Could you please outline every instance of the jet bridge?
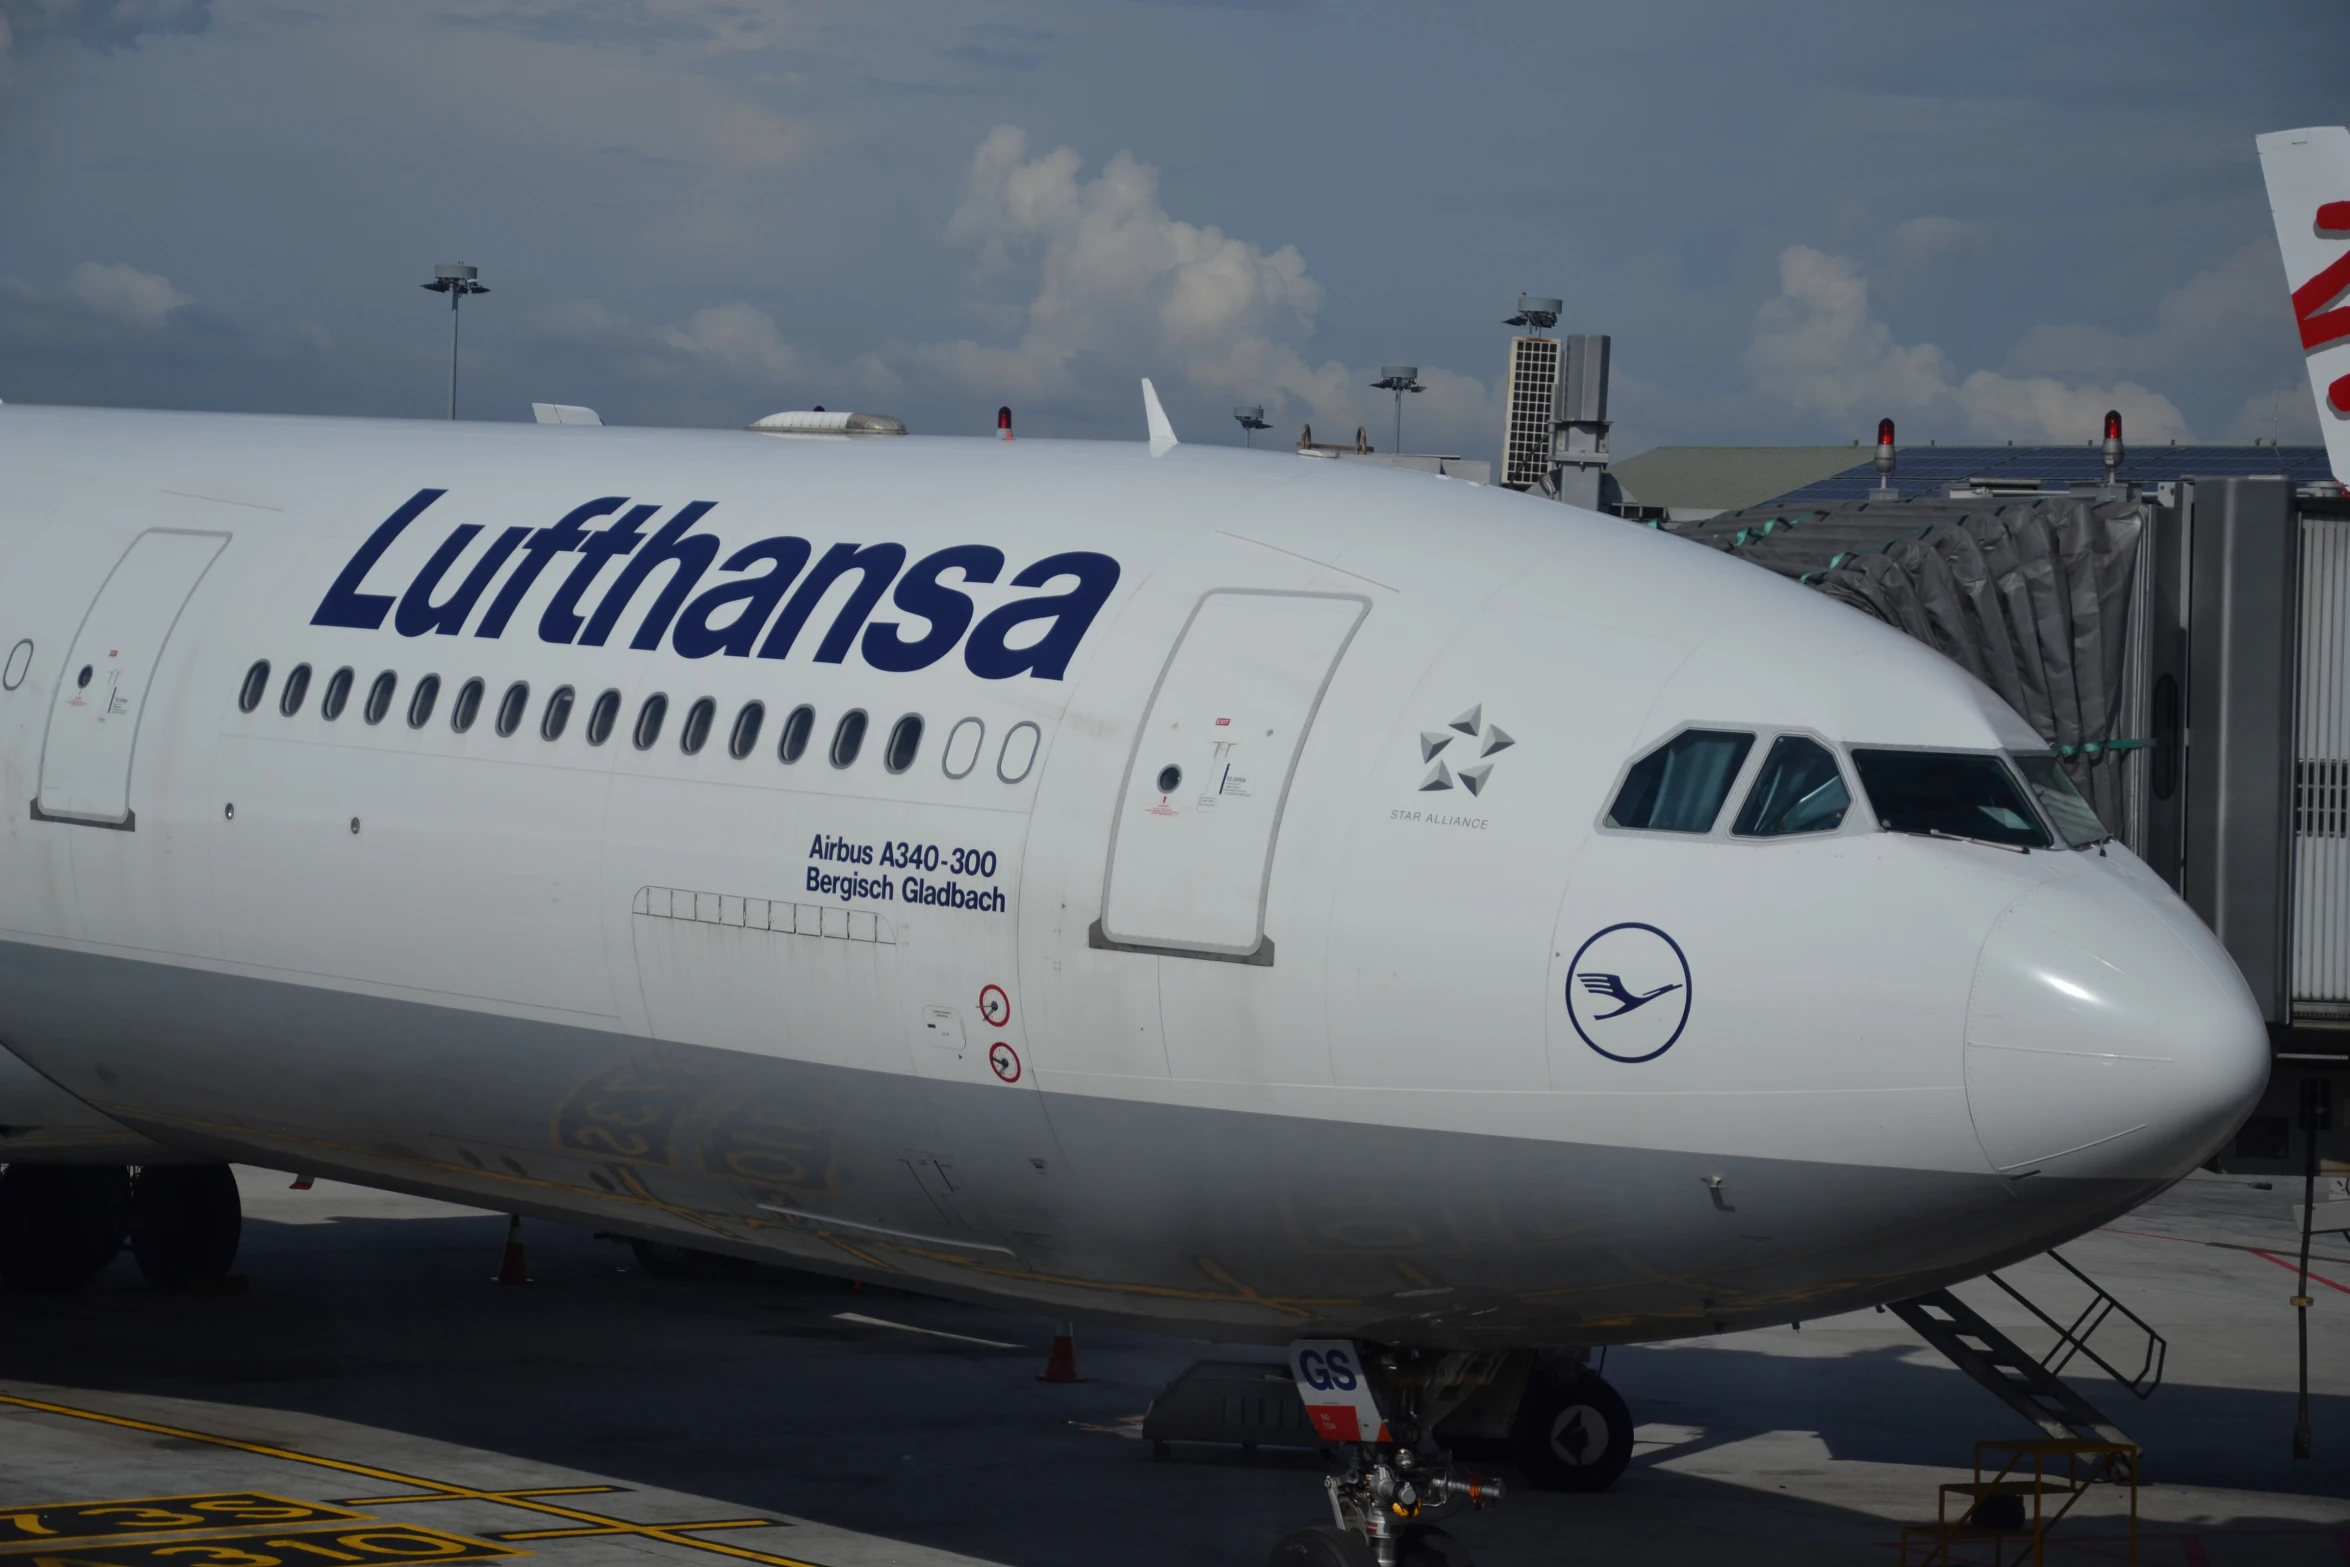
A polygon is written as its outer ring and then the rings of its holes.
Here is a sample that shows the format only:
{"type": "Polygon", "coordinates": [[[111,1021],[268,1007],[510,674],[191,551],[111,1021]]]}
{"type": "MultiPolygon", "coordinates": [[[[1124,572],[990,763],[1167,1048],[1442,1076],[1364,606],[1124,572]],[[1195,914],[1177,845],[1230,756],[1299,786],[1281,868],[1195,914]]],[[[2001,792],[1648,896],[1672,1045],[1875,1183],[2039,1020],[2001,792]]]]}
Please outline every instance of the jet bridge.
{"type": "MultiPolygon", "coordinates": [[[[1898,473],[1855,468],[1768,503],[1691,522],[1647,522],[1793,578],[1925,641],[1975,673],[2019,710],[2058,753],[2104,821],[2186,899],[2231,951],[2271,1026],[2283,1072],[2223,1159],[2227,1170],[2285,1174],[2301,1167],[2291,1107],[2300,1073],[2350,1067],[2350,500],[2324,479],[2321,448],[2169,448],[2098,475],[2099,451],[2051,448],[2055,466],[2008,448],[1906,450],[1898,473]]],[[[2322,1159],[2350,1158],[2339,1133],[2319,1134],[2322,1159]]]]}

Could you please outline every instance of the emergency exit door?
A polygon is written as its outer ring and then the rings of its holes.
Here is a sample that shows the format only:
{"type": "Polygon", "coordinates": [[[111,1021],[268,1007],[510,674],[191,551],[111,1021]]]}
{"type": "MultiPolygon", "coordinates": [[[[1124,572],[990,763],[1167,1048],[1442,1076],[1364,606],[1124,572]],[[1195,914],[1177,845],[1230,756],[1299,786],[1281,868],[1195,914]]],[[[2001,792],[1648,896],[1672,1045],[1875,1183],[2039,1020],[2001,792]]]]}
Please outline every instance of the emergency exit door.
{"type": "Polygon", "coordinates": [[[1264,909],[1276,840],[1295,765],[1331,677],[1370,603],[1355,596],[1216,590],[1197,604],[1151,696],[1126,773],[1109,852],[1100,935],[1106,944],[1262,962],[1272,954],[1264,932],[1264,909]]]}
{"type": "Polygon", "coordinates": [[[227,534],[158,529],[140,534],[106,579],[75,638],[54,698],[43,750],[34,816],[43,819],[134,830],[129,790],[135,743],[156,670],[176,621],[201,578],[228,541],[227,534]]]}

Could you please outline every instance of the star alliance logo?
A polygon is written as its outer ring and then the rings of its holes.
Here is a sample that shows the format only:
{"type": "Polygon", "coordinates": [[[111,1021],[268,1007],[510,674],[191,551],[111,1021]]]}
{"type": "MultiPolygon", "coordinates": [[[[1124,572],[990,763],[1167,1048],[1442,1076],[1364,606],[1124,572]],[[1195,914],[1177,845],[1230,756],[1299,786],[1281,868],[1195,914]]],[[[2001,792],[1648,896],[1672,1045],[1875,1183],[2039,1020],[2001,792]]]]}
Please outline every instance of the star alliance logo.
{"type": "Polygon", "coordinates": [[[1418,738],[1422,762],[1434,764],[1418,789],[1422,792],[1445,791],[1457,786],[1481,797],[1493,770],[1493,756],[1515,744],[1515,739],[1496,725],[1485,724],[1481,703],[1460,714],[1444,729],[1421,731],[1418,738]],[[1465,737],[1471,743],[1452,758],[1462,763],[1455,772],[1450,762],[1440,759],[1446,750],[1465,737]]]}

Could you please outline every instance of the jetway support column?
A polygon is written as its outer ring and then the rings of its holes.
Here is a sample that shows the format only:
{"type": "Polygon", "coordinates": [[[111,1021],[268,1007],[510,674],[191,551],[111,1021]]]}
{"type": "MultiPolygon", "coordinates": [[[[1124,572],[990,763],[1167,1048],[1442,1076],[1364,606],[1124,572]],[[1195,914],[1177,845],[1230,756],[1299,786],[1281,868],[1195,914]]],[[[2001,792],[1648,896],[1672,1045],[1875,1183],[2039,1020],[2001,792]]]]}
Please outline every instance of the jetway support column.
{"type": "Polygon", "coordinates": [[[2188,510],[2190,648],[2187,711],[2187,797],[2182,895],[2235,959],[2268,1022],[2289,1023],[2290,869],[2299,543],[2292,484],[2280,476],[2190,481],[2181,498],[2188,510]]]}

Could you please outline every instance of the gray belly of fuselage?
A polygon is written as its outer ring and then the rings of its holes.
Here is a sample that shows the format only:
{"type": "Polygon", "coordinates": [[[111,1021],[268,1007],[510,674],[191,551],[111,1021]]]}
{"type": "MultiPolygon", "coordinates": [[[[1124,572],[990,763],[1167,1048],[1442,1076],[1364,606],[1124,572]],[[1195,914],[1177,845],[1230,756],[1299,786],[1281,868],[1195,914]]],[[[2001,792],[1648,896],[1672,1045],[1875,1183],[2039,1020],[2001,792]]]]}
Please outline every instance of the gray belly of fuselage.
{"type": "Polygon", "coordinates": [[[2152,1195],[2144,1183],[2029,1179],[1548,1142],[1045,1092],[1037,1125],[1006,1117],[1002,1092],[151,962],[0,941],[0,1043],[104,1113],[169,1146],[931,1290],[1229,1340],[1348,1335],[1440,1344],[1591,1344],[1654,1339],[1801,1319],[1911,1295],[2043,1249],[2152,1195]]]}

